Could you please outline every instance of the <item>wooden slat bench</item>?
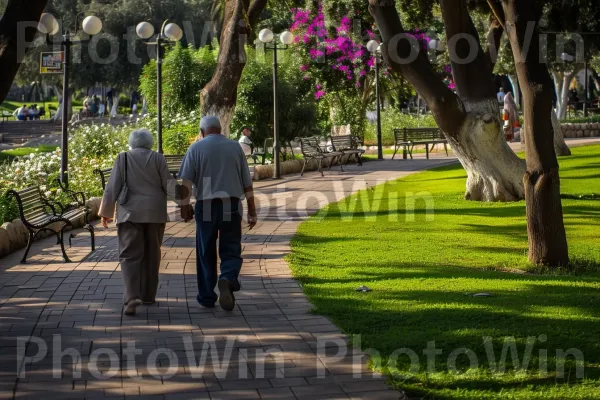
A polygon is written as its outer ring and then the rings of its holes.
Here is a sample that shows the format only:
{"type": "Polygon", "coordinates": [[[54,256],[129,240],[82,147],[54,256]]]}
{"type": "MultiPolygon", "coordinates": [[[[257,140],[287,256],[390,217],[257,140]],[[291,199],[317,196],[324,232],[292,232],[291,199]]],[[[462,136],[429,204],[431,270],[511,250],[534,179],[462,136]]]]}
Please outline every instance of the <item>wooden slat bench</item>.
{"type": "MultiPolygon", "coordinates": [[[[46,198],[38,187],[29,187],[19,191],[9,190],[5,196],[16,200],[19,211],[20,218],[29,233],[27,246],[24,254],[21,263],[26,263],[28,253],[36,237],[42,232],[47,231],[51,232],[57,236],[57,243],[60,244],[63,257],[66,262],[70,262],[65,250],[64,243],[64,230],[73,225],[73,222],[84,216],[87,227],[91,227],[87,223],[90,210],[86,207],[77,206],[67,207],[46,198]],[[50,228],[53,224],[61,224],[59,231],[50,228]]],[[[93,229],[86,228],[90,233],[92,240],[92,247],[94,247],[94,233],[93,229]]]]}
{"type": "Polygon", "coordinates": [[[262,149],[258,149],[254,150],[250,156],[253,160],[255,164],[258,164],[258,159],[261,158],[261,165],[265,165],[267,155],[273,155],[273,139],[271,138],[267,138],[264,142],[262,149]]]}
{"type": "MultiPolygon", "coordinates": [[[[183,155],[166,155],[165,157],[169,171],[174,178],[178,180],[178,176],[184,157],[183,155]]],[[[94,173],[100,176],[103,191],[106,190],[106,185],[108,184],[110,177],[112,173],[112,168],[105,169],[98,169],[94,170],[94,173]]]]}
{"type": "Polygon", "coordinates": [[[101,183],[103,191],[105,191],[111,175],[112,173],[112,168],[109,168],[105,169],[98,169],[94,170],[94,173],[99,175],[101,180],[101,183]]]}
{"type": "Polygon", "coordinates": [[[317,135],[312,137],[296,138],[295,140],[301,144],[301,151],[304,157],[304,164],[300,175],[303,176],[304,171],[309,161],[313,159],[317,160],[318,164],[318,171],[324,176],[322,165],[323,160],[330,158],[331,160],[329,167],[330,169],[336,158],[340,158],[340,165],[342,172],[344,171],[341,159],[344,153],[334,151],[330,152],[323,150],[320,144],[320,139],[317,135]]]}
{"type": "Polygon", "coordinates": [[[175,179],[178,179],[178,175],[185,156],[183,155],[165,155],[165,157],[169,171],[175,179]]]}
{"type": "MultiPolygon", "coordinates": [[[[333,152],[339,152],[345,155],[354,155],[359,166],[362,166],[362,156],[366,150],[359,148],[360,143],[360,139],[353,135],[344,135],[342,136],[331,136],[331,146],[333,152]]],[[[350,158],[349,156],[346,165],[350,158]]]]}
{"type": "MultiPolygon", "coordinates": [[[[64,186],[60,178],[56,178],[56,182],[63,192],[71,199],[71,203],[63,206],[66,211],[72,211],[78,209],[85,211],[84,218],[84,224],[83,228],[90,232],[91,236],[91,244],[92,252],[95,251],[95,241],[94,228],[89,222],[90,209],[87,205],[86,196],[84,192],[76,192],[71,190],[64,186]]],[[[72,233],[69,236],[69,246],[71,246],[71,240],[78,235],[72,233]]]]}
{"type": "Polygon", "coordinates": [[[395,150],[392,159],[394,159],[399,149],[403,147],[404,153],[404,158],[406,158],[406,150],[412,159],[413,157],[413,150],[415,145],[425,145],[426,153],[426,158],[429,159],[429,152],[438,144],[443,144],[447,155],[448,155],[447,141],[442,132],[439,128],[406,128],[402,129],[394,129],[395,143],[395,150]],[[431,144],[431,150],[429,147],[431,144]]]}

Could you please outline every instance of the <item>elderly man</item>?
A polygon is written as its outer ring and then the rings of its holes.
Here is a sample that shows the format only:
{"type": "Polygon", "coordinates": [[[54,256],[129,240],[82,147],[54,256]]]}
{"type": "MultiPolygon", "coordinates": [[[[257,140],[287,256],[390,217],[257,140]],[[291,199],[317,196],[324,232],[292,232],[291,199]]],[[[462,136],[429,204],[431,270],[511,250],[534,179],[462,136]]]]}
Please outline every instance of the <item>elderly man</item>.
{"type": "MultiPolygon", "coordinates": [[[[256,224],[257,219],[253,193],[252,181],[245,155],[238,143],[223,136],[219,119],[213,116],[206,116],[201,121],[200,127],[202,139],[191,146],[186,155],[179,174],[185,186],[193,190],[196,200],[195,216],[197,228],[196,236],[198,293],[197,299],[200,305],[210,308],[214,306],[218,298],[221,307],[228,312],[235,308],[235,299],[233,292],[240,290],[239,277],[243,260],[241,256],[242,218],[242,200],[246,198],[248,206],[248,222],[251,230],[256,224]],[[217,280],[217,238],[219,242],[219,255],[221,260],[220,275],[217,280]],[[218,283],[219,298],[214,291],[218,283]]],[[[187,200],[181,206],[182,218],[187,221],[191,220],[195,212],[187,200]]]]}
{"type": "Polygon", "coordinates": [[[250,140],[251,132],[251,131],[249,127],[244,127],[242,130],[242,135],[238,141],[243,151],[247,158],[248,157],[252,155],[253,143],[251,139],[250,140]]]}

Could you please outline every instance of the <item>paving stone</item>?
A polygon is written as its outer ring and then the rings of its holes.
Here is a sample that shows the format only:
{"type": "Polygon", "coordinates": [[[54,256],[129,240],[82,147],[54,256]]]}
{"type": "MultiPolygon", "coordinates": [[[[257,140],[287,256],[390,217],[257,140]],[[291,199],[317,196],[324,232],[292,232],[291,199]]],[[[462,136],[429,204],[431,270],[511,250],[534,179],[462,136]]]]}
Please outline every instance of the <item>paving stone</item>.
{"type": "MultiPolygon", "coordinates": [[[[132,318],[122,317],[122,284],[115,229],[97,229],[97,251],[90,255],[85,235],[76,238],[69,254],[74,262],[66,265],[52,238],[36,241],[30,253],[30,264],[19,265],[20,251],[0,260],[0,369],[0,376],[11,394],[15,380],[17,337],[39,336],[50,348],[45,358],[27,366],[27,377],[19,380],[15,398],[57,398],[88,399],[123,398],[180,400],[195,399],[311,398],[397,399],[401,394],[386,388],[385,380],[366,374],[357,380],[352,377],[354,364],[350,354],[342,361],[331,361],[341,342],[345,347],[348,339],[329,319],[311,313],[312,307],[293,278],[285,257],[291,250],[290,241],[302,220],[322,206],[317,198],[307,198],[306,205],[295,204],[298,197],[311,191],[320,192],[330,201],[336,201],[360,188],[404,176],[426,166],[442,165],[450,160],[369,163],[362,167],[348,166],[348,172],[329,171],[325,179],[315,173],[287,178],[276,185],[269,181],[255,183],[255,191],[270,201],[260,205],[263,217],[254,230],[243,234],[243,255],[245,262],[241,278],[242,291],[237,294],[237,308],[229,314],[218,308],[204,309],[196,303],[196,283],[195,224],[177,221],[177,208],[170,204],[169,212],[175,216],[166,228],[156,305],[139,307],[138,315],[132,318]],[[141,354],[112,365],[107,354],[100,356],[97,367],[102,374],[117,373],[112,379],[96,379],[88,362],[95,351],[120,353],[133,341],[141,354]],[[74,376],[74,361],[65,351],[70,348],[79,353],[84,364],[81,378],[74,376]],[[51,351],[54,335],[59,335],[63,357],[51,351]],[[59,380],[52,378],[52,367],[60,359],[59,380]],[[168,349],[173,361],[164,353],[148,360],[156,349],[168,349]],[[202,357],[204,370],[198,369],[197,364],[202,357]],[[188,352],[190,340],[194,353],[188,352]],[[324,347],[323,355],[316,353],[324,347]]],[[[31,343],[26,353],[29,357],[38,353],[37,346],[31,343]]],[[[358,358],[359,370],[366,372],[365,359],[358,358]]],[[[0,400],[5,390],[0,385],[0,400]]]]}

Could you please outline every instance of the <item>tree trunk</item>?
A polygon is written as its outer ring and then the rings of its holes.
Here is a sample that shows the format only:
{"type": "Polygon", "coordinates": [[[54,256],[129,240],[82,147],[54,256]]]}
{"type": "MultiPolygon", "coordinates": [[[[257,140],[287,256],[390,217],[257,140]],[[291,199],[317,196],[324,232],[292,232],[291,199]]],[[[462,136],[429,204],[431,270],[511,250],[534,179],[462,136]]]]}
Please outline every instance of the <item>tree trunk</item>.
{"type": "Polygon", "coordinates": [[[554,83],[557,101],[557,116],[559,120],[565,120],[567,116],[568,105],[569,97],[569,87],[571,82],[573,78],[581,69],[581,67],[576,67],[573,71],[569,73],[561,71],[553,71],[552,76],[554,83]]]}
{"type": "Polygon", "coordinates": [[[554,146],[555,152],[557,156],[570,156],[571,152],[565,141],[563,131],[556,114],[553,109],[551,113],[552,122],[552,126],[554,134],[554,146]]]}
{"type": "Polygon", "coordinates": [[[513,93],[516,105],[519,110],[521,107],[520,89],[519,88],[518,80],[517,76],[513,74],[509,74],[508,77],[511,84],[513,88],[513,93]]]}
{"type": "Polygon", "coordinates": [[[37,25],[41,15],[47,3],[47,0],[32,0],[27,2],[20,0],[9,0],[0,23],[0,103],[3,102],[11,87],[22,61],[32,42],[37,31],[37,25]]]}
{"type": "MultiPolygon", "coordinates": [[[[504,138],[492,74],[495,59],[483,51],[478,43],[477,57],[469,63],[452,63],[452,70],[457,89],[457,95],[449,90],[434,71],[425,54],[421,50],[413,62],[397,62],[398,58],[408,60],[414,50],[407,40],[396,40],[405,32],[396,9],[394,0],[369,0],[370,10],[375,19],[383,38],[384,57],[388,65],[401,74],[412,84],[425,101],[468,175],[465,198],[480,201],[514,201],[524,198],[524,191],[522,177],[525,171],[524,162],[517,157],[507,144],[504,138]]],[[[465,0],[441,0],[446,37],[451,38],[455,35],[468,35],[479,38],[469,14],[465,0]]],[[[465,58],[471,51],[470,44],[461,39],[450,49],[459,58],[465,58]]],[[[487,40],[499,41],[501,36],[500,25],[493,25],[487,40]]],[[[498,43],[493,43],[493,48],[499,48],[498,43]]]]}
{"type": "Polygon", "coordinates": [[[230,124],[233,118],[237,97],[237,91],[246,60],[245,46],[247,37],[266,5],[267,0],[254,0],[250,6],[250,0],[226,0],[224,15],[224,23],[220,40],[220,49],[217,66],[211,80],[202,90],[200,94],[201,111],[202,115],[211,115],[219,117],[223,130],[223,135],[229,136],[230,130],[230,124]]]}
{"type": "Polygon", "coordinates": [[[463,124],[456,135],[447,135],[451,147],[466,171],[468,176],[466,187],[465,199],[477,201],[517,201],[523,198],[525,194],[522,179],[525,169],[525,163],[518,158],[506,142],[500,121],[497,115],[498,104],[495,98],[488,101],[474,104],[465,101],[467,115],[463,124]]]}
{"type": "Polygon", "coordinates": [[[546,64],[540,61],[539,28],[530,24],[536,24],[540,20],[542,13],[542,3],[526,0],[502,0],[506,21],[507,32],[513,52],[517,73],[523,92],[525,123],[527,134],[525,138],[527,170],[524,179],[529,247],[529,262],[551,266],[566,266],[569,261],[560,194],[559,167],[554,149],[554,136],[552,122],[552,81],[546,64]]]}
{"type": "Polygon", "coordinates": [[[113,90],[113,102],[112,107],[110,111],[110,116],[111,118],[115,118],[118,114],[119,101],[120,97],[120,93],[113,90]]]}

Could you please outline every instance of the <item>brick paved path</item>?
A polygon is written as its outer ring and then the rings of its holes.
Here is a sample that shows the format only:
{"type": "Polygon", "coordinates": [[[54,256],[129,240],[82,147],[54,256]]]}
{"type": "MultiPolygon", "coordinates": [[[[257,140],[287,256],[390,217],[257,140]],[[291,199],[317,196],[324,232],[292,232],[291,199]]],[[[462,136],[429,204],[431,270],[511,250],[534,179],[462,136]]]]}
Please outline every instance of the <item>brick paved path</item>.
{"type": "Polygon", "coordinates": [[[75,239],[69,253],[74,262],[68,265],[62,262],[59,249],[50,238],[34,244],[30,264],[19,265],[20,252],[0,260],[0,398],[89,399],[106,398],[195,399],[400,399],[403,394],[389,389],[384,379],[369,372],[362,355],[346,346],[346,337],[326,318],[310,313],[311,307],[298,283],[292,277],[284,256],[290,252],[290,240],[303,219],[329,202],[339,200],[357,190],[403,176],[420,169],[449,162],[448,158],[430,160],[368,162],[364,167],[349,166],[347,172],[329,171],[323,179],[315,173],[273,181],[258,182],[256,186],[261,213],[259,226],[243,236],[244,264],[241,281],[243,289],[237,296],[237,308],[229,314],[218,308],[207,310],[196,304],[195,225],[181,222],[168,223],[165,239],[157,305],[139,307],[137,317],[122,317],[122,291],[117,252],[116,229],[97,229],[98,250],[89,256],[88,239],[84,234],[75,239]]]}

